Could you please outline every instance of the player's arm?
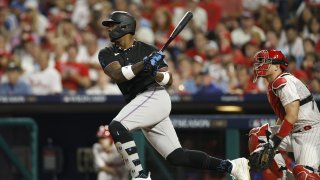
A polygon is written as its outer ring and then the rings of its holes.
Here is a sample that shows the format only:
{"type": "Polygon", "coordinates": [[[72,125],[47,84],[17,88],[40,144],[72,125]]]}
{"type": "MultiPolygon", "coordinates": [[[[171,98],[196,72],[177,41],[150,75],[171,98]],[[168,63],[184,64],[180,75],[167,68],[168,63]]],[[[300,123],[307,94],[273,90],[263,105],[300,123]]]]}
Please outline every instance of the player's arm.
{"type": "Polygon", "coordinates": [[[168,67],[164,67],[160,69],[159,69],[157,73],[156,72],[155,80],[157,83],[163,86],[167,86],[168,87],[172,85],[172,74],[168,71],[168,67]]]}
{"type": "Polygon", "coordinates": [[[98,170],[103,171],[112,175],[116,176],[117,174],[117,173],[114,167],[107,165],[104,166],[99,168],[101,169],[98,170]]]}
{"type": "Polygon", "coordinates": [[[119,83],[127,81],[132,79],[140,72],[144,69],[144,61],[141,61],[135,64],[122,67],[118,61],[113,61],[104,68],[104,72],[114,81],[117,83],[119,83]]]}
{"type": "Polygon", "coordinates": [[[298,100],[296,100],[284,106],[286,114],[285,119],[292,124],[295,124],[298,119],[299,108],[300,106],[300,101],[298,100]]]}
{"type": "Polygon", "coordinates": [[[300,105],[300,101],[298,100],[294,100],[296,101],[291,102],[284,106],[284,107],[286,114],[280,125],[280,128],[277,134],[275,135],[282,139],[288,135],[292,130],[294,125],[298,118],[298,114],[300,105]]]}
{"type": "Polygon", "coordinates": [[[271,138],[274,144],[274,147],[278,147],[284,137],[286,137],[292,130],[294,126],[294,125],[298,118],[298,114],[300,105],[300,101],[298,100],[294,100],[296,101],[291,102],[284,106],[284,107],[286,114],[280,125],[280,127],[277,133],[271,138]]]}
{"type": "Polygon", "coordinates": [[[280,127],[278,131],[271,139],[274,143],[274,147],[278,147],[281,142],[283,138],[290,134],[294,126],[294,125],[298,118],[299,109],[300,105],[299,97],[294,84],[293,85],[292,81],[287,81],[287,79],[280,77],[273,82],[272,86],[273,90],[277,93],[277,95],[280,99],[285,111],[285,115],[283,119],[281,119],[280,127]]]}

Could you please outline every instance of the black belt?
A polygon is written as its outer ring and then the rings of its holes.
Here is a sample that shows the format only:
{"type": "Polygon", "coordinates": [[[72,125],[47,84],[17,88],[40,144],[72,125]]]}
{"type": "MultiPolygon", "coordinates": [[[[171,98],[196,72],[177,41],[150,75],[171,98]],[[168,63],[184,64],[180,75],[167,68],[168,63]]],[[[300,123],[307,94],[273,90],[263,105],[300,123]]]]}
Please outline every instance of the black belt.
{"type": "Polygon", "coordinates": [[[310,95],[300,101],[300,106],[301,106],[309,102],[313,101],[313,97],[311,93],[310,95]]]}

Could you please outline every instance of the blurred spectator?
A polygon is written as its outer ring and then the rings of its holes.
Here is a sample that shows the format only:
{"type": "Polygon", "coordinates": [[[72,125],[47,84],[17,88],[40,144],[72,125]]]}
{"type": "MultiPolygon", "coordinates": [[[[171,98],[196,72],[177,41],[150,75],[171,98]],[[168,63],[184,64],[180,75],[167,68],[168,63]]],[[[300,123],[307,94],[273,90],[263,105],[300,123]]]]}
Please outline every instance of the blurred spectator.
{"type": "Polygon", "coordinates": [[[309,88],[312,93],[320,93],[320,79],[316,78],[315,78],[313,79],[312,79],[310,83],[310,87],[309,88]]]}
{"type": "Polygon", "coordinates": [[[198,56],[199,56],[205,61],[207,60],[206,53],[206,49],[208,46],[209,42],[207,38],[203,32],[198,32],[193,36],[195,36],[193,42],[194,40],[194,46],[189,48],[186,50],[186,54],[191,58],[192,58],[197,55],[198,56]]]}
{"type": "MultiPolygon", "coordinates": [[[[92,32],[98,37],[99,37],[104,34],[105,34],[106,31],[101,24],[101,23],[107,14],[108,16],[112,11],[112,4],[110,1],[94,0],[89,0],[90,8],[91,6],[91,11],[90,20],[87,28],[85,29],[92,32]]],[[[104,38],[104,46],[106,42],[104,38]]],[[[100,43],[98,43],[99,45],[100,47],[100,43]]]]}
{"type": "Polygon", "coordinates": [[[128,9],[128,6],[131,2],[128,0],[114,0],[114,9],[118,11],[128,11],[129,7],[128,9]]]}
{"type": "Polygon", "coordinates": [[[173,22],[176,26],[187,11],[191,11],[193,13],[193,17],[189,23],[180,34],[180,36],[183,40],[188,41],[193,39],[194,37],[194,33],[198,31],[207,32],[208,26],[208,17],[207,13],[204,9],[199,6],[199,0],[187,0],[187,2],[185,6],[181,7],[175,7],[173,10],[173,22]]]}
{"type": "Polygon", "coordinates": [[[103,70],[99,70],[98,73],[98,78],[96,84],[92,87],[86,90],[86,94],[91,95],[121,95],[121,92],[117,85],[113,84],[108,76],[104,74],[103,70]]]}
{"type": "Polygon", "coordinates": [[[47,8],[48,8],[47,13],[50,23],[57,24],[62,20],[68,18],[70,18],[71,15],[70,10],[72,6],[71,2],[70,1],[62,0],[56,0],[54,1],[46,2],[47,8]]]}
{"type": "Polygon", "coordinates": [[[41,47],[36,43],[36,40],[32,33],[28,32],[23,32],[21,35],[21,44],[14,49],[14,54],[16,54],[21,61],[21,65],[25,73],[29,74],[29,73],[37,71],[39,68],[36,63],[35,60],[35,56],[41,51],[41,47]]]}
{"type": "Polygon", "coordinates": [[[28,19],[30,23],[32,32],[36,32],[39,36],[44,36],[46,28],[47,28],[49,24],[48,19],[44,15],[39,12],[38,7],[38,2],[36,1],[31,0],[27,0],[24,5],[26,9],[25,13],[23,14],[24,18],[28,19]]]}
{"type": "Polygon", "coordinates": [[[36,95],[53,95],[62,93],[62,90],[61,77],[58,71],[52,67],[49,67],[49,55],[47,51],[41,51],[37,56],[36,61],[38,65],[39,63],[40,69],[40,70],[29,75],[28,79],[32,88],[32,93],[36,95]]]}
{"type": "Polygon", "coordinates": [[[236,73],[238,78],[238,82],[236,85],[236,86],[230,88],[230,93],[232,94],[236,94],[240,95],[252,93],[253,94],[261,93],[258,87],[253,81],[252,77],[249,72],[250,68],[249,70],[246,66],[238,66],[237,69],[236,73]]]}
{"type": "Polygon", "coordinates": [[[320,43],[320,23],[318,17],[312,17],[308,23],[307,26],[308,29],[307,30],[303,35],[304,38],[309,38],[313,40],[316,44],[320,43]]]}
{"type": "Polygon", "coordinates": [[[311,70],[312,73],[311,76],[312,79],[320,79],[320,62],[317,62],[317,64],[316,62],[312,68],[312,72],[311,70]]]}
{"type": "Polygon", "coordinates": [[[299,15],[298,13],[297,22],[298,31],[303,33],[304,34],[308,32],[308,22],[312,19],[313,15],[311,9],[307,6],[302,6],[304,7],[301,13],[299,15]]]}
{"type": "Polygon", "coordinates": [[[236,0],[215,0],[215,2],[219,4],[221,6],[222,10],[222,17],[228,18],[237,17],[240,15],[242,10],[243,10],[242,1],[236,0]]]}
{"type": "Polygon", "coordinates": [[[154,45],[155,43],[154,31],[151,29],[151,25],[150,21],[142,16],[141,7],[142,6],[136,3],[131,3],[129,6],[129,12],[135,17],[137,24],[135,35],[138,41],[141,41],[151,45],[154,45]]]}
{"type": "Polygon", "coordinates": [[[209,74],[207,71],[203,71],[196,77],[196,81],[198,86],[198,90],[197,93],[200,94],[222,94],[223,92],[221,88],[214,80],[209,74]]]}
{"type": "Polygon", "coordinates": [[[83,36],[83,45],[80,45],[79,47],[79,51],[76,58],[79,63],[87,64],[86,65],[88,68],[89,66],[89,77],[92,82],[93,82],[97,81],[98,77],[98,73],[97,70],[100,69],[101,69],[101,67],[98,60],[98,54],[100,49],[101,49],[98,45],[96,36],[92,33],[88,32],[84,32],[82,38],[83,36]]]}
{"type": "Polygon", "coordinates": [[[208,29],[206,30],[210,31],[214,31],[215,28],[217,24],[221,21],[222,15],[222,10],[219,4],[216,2],[212,0],[202,0],[199,4],[199,6],[206,10],[207,15],[208,29]]]}
{"type": "Polygon", "coordinates": [[[104,26],[101,25],[101,22],[113,11],[111,2],[106,1],[102,1],[101,5],[101,9],[97,10],[95,14],[95,17],[96,21],[92,22],[91,23],[95,30],[95,33],[97,37],[98,45],[99,47],[108,46],[111,44],[110,40],[108,36],[107,31],[104,26]]]}
{"type": "Polygon", "coordinates": [[[217,25],[217,27],[215,32],[217,36],[218,42],[219,47],[220,51],[221,54],[230,53],[232,51],[232,47],[231,34],[227,28],[225,24],[221,23],[217,25]]]}
{"type": "Polygon", "coordinates": [[[239,58],[240,61],[234,63],[245,65],[248,68],[252,67],[252,66],[254,62],[253,56],[256,55],[254,54],[260,50],[260,47],[257,41],[252,40],[243,45],[241,51],[243,54],[243,58],[239,58]]]}
{"type": "Polygon", "coordinates": [[[231,33],[231,35],[232,43],[238,47],[240,47],[251,40],[255,39],[256,41],[260,42],[264,42],[266,38],[265,35],[264,31],[262,29],[255,25],[255,22],[254,17],[252,13],[248,11],[244,11],[242,15],[241,16],[240,21],[241,27],[238,28],[233,30],[231,33]]]}
{"type": "Polygon", "coordinates": [[[250,10],[251,12],[255,12],[263,8],[260,7],[267,5],[267,4],[269,0],[243,0],[242,3],[243,8],[247,10],[250,10]]]}
{"type": "Polygon", "coordinates": [[[307,73],[300,69],[301,68],[297,66],[296,60],[294,56],[287,56],[288,62],[289,62],[288,65],[287,71],[292,74],[306,84],[309,78],[308,77],[307,73]]]}
{"type": "Polygon", "coordinates": [[[298,66],[301,65],[305,52],[304,52],[302,39],[299,35],[295,25],[293,24],[287,24],[285,27],[286,38],[284,42],[278,42],[280,43],[278,48],[286,55],[293,55],[296,59],[298,66]]]}
{"type": "MultiPolygon", "coordinates": [[[[281,20],[277,13],[276,8],[276,7],[273,3],[269,3],[264,5],[260,8],[259,7],[259,11],[254,10],[253,13],[257,15],[257,20],[256,24],[258,25],[265,31],[275,30],[275,27],[277,27],[273,25],[273,22],[277,21],[276,22],[277,25],[278,19],[281,23],[281,20]]],[[[247,0],[247,2],[249,1],[251,0],[247,0]]],[[[281,26],[280,29],[281,31],[281,26]]]]}
{"type": "Polygon", "coordinates": [[[12,34],[16,33],[17,30],[19,26],[17,17],[12,12],[11,14],[10,8],[9,8],[7,3],[6,2],[2,0],[1,2],[0,0],[0,33],[1,35],[5,35],[8,38],[10,38],[12,34]]]}
{"type": "Polygon", "coordinates": [[[226,93],[228,88],[227,86],[229,78],[227,74],[226,70],[223,64],[222,63],[219,53],[219,48],[215,42],[214,41],[210,41],[208,45],[207,43],[206,49],[206,53],[208,60],[204,62],[203,68],[200,70],[204,71],[207,70],[209,74],[219,85],[224,93],[226,93]]]}
{"type": "Polygon", "coordinates": [[[305,52],[305,53],[312,52],[316,52],[315,45],[316,45],[314,41],[312,39],[308,38],[306,39],[304,39],[303,42],[303,48],[305,52]]]}
{"type": "Polygon", "coordinates": [[[117,150],[111,137],[109,132],[105,130],[104,126],[100,126],[97,133],[97,142],[93,145],[92,149],[94,160],[94,165],[98,173],[97,178],[97,180],[128,180],[128,171],[127,171],[120,155],[117,151],[117,150]]]}
{"type": "Polygon", "coordinates": [[[156,2],[153,0],[142,0],[142,4],[143,4],[141,11],[142,9],[142,16],[147,19],[150,20],[151,20],[157,8],[156,9],[157,5],[156,2]]]}
{"type": "Polygon", "coordinates": [[[184,86],[180,75],[177,71],[173,71],[172,74],[173,81],[171,86],[168,89],[168,91],[170,95],[174,95],[176,94],[181,95],[190,94],[190,93],[186,91],[184,86]]]}
{"type": "Polygon", "coordinates": [[[0,82],[3,82],[4,80],[3,75],[5,74],[5,70],[10,60],[10,57],[13,55],[11,54],[10,53],[6,51],[1,51],[0,49],[0,82]]]}
{"type": "Polygon", "coordinates": [[[306,72],[309,79],[311,78],[312,70],[314,66],[317,62],[319,62],[318,56],[317,54],[313,52],[310,52],[305,54],[301,68],[306,72]]]}
{"type": "MultiPolygon", "coordinates": [[[[157,48],[160,48],[165,44],[174,28],[174,26],[172,22],[172,18],[171,14],[167,8],[161,7],[163,8],[158,8],[155,12],[151,22],[152,24],[152,29],[154,33],[155,40],[155,44],[157,48]]],[[[169,48],[175,45],[175,41],[177,40],[175,40],[169,45],[170,47],[169,48]]],[[[177,37],[178,39],[180,38],[178,37],[177,37]]]]}
{"type": "Polygon", "coordinates": [[[278,37],[275,32],[270,30],[270,32],[269,30],[266,34],[266,41],[263,46],[264,46],[265,49],[277,49],[278,44],[279,40],[278,37]]]}
{"type": "Polygon", "coordinates": [[[8,42],[8,38],[5,36],[0,34],[0,53],[4,55],[5,54],[10,52],[10,47],[8,42]]]}
{"type": "Polygon", "coordinates": [[[179,67],[179,71],[181,76],[181,82],[183,86],[183,90],[188,94],[192,94],[196,93],[197,89],[192,72],[193,74],[191,59],[184,54],[181,54],[178,58],[179,67]]]}
{"type": "Polygon", "coordinates": [[[141,5],[137,3],[130,3],[129,6],[129,13],[134,16],[137,22],[137,26],[141,27],[140,28],[144,27],[149,28],[151,28],[151,24],[149,20],[143,17],[142,15],[141,8],[142,10],[142,5],[141,5]]]}
{"type": "Polygon", "coordinates": [[[75,26],[71,21],[69,18],[62,19],[64,20],[59,21],[57,29],[57,36],[64,41],[65,41],[64,45],[77,44],[77,45],[79,44],[81,40],[80,33],[79,34],[75,26]]]}
{"type": "Polygon", "coordinates": [[[285,39],[285,32],[283,26],[283,24],[279,16],[278,15],[274,15],[276,16],[273,16],[273,19],[270,26],[270,24],[267,25],[272,27],[269,29],[274,32],[279,40],[281,39],[285,39]]]}
{"type": "Polygon", "coordinates": [[[320,93],[320,62],[316,62],[318,63],[315,63],[312,69],[312,71],[311,78],[312,78],[310,82],[310,87],[309,87],[311,91],[311,92],[316,93],[320,93]]]}
{"type": "Polygon", "coordinates": [[[67,46],[68,58],[66,62],[57,62],[56,67],[57,69],[60,73],[62,78],[62,82],[65,93],[72,94],[79,93],[83,93],[85,88],[89,87],[91,83],[89,77],[89,72],[88,68],[85,64],[79,63],[78,63],[76,58],[77,54],[77,46],[73,45],[67,46]]]}
{"type": "Polygon", "coordinates": [[[71,18],[72,22],[73,23],[80,29],[85,29],[89,23],[90,21],[90,12],[89,5],[88,1],[91,1],[89,0],[78,0],[74,2],[76,3],[75,4],[73,12],[72,10],[72,14],[71,18]]]}
{"type": "Polygon", "coordinates": [[[219,55],[219,47],[216,41],[213,40],[209,40],[204,49],[205,49],[205,54],[206,60],[210,60],[209,61],[214,59],[218,57],[219,55]]]}
{"type": "Polygon", "coordinates": [[[31,87],[31,86],[21,79],[21,76],[23,71],[20,65],[16,62],[10,62],[5,69],[8,80],[8,82],[4,82],[0,84],[0,95],[31,95],[32,92],[31,87]]]}
{"type": "Polygon", "coordinates": [[[49,57],[49,66],[53,67],[57,67],[56,66],[57,63],[66,62],[67,60],[68,54],[67,56],[66,47],[67,47],[63,40],[62,39],[58,39],[53,45],[53,49],[50,54],[49,57]]]}

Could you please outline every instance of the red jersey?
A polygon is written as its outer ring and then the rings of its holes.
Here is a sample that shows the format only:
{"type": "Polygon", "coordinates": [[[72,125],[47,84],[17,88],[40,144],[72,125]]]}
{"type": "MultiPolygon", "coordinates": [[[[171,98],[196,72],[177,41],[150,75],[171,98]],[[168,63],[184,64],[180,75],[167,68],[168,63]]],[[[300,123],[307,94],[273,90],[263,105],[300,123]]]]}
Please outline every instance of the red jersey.
{"type": "MultiPolygon", "coordinates": [[[[73,73],[77,74],[81,76],[88,76],[89,72],[88,67],[84,64],[83,64],[76,62],[64,62],[62,63],[60,62],[56,64],[56,68],[60,73],[62,76],[67,73],[73,74],[73,73]]],[[[68,78],[64,79],[63,78],[62,83],[63,87],[70,90],[76,90],[80,87],[76,80],[71,77],[68,78]]]]}

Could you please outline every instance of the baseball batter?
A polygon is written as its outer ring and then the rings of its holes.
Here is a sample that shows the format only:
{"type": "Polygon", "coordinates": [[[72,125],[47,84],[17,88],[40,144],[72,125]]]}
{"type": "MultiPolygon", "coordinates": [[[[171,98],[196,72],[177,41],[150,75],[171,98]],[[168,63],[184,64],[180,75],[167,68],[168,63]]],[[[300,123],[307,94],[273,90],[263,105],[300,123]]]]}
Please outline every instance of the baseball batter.
{"type": "Polygon", "coordinates": [[[129,13],[121,11],[114,11],[102,24],[107,28],[112,45],[101,50],[99,54],[99,61],[105,73],[117,83],[127,103],[109,125],[109,130],[115,142],[118,151],[122,156],[125,163],[134,180],[150,179],[150,173],[146,172],[142,167],[137,153],[137,149],[130,132],[137,129],[141,129],[152,146],[167,160],[174,165],[231,173],[236,179],[246,180],[250,179],[248,162],[245,158],[241,158],[230,161],[212,157],[203,152],[184,149],[181,146],[169,116],[171,109],[171,102],[168,94],[164,87],[172,85],[172,77],[171,73],[167,71],[168,68],[165,62],[163,54],[153,47],[142,42],[136,41],[134,37],[136,22],[134,18],[129,13]]]}
{"type": "Polygon", "coordinates": [[[278,116],[277,126],[271,128],[272,134],[271,138],[269,142],[273,148],[277,148],[289,152],[293,152],[296,162],[301,165],[292,168],[296,179],[301,179],[315,177],[315,179],[320,179],[319,173],[316,173],[320,164],[320,114],[317,105],[313,99],[312,95],[305,85],[298,79],[292,75],[286,72],[288,62],[284,55],[280,51],[274,50],[262,50],[257,52],[254,58],[255,60],[254,68],[255,78],[262,77],[266,79],[269,84],[267,94],[269,102],[276,115],[278,116]]]}

